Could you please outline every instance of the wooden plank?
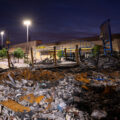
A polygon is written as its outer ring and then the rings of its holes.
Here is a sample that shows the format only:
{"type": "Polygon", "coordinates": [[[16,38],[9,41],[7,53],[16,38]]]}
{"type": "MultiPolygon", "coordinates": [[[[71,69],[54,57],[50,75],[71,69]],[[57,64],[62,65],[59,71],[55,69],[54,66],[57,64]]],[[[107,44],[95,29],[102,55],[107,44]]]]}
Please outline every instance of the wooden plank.
{"type": "Polygon", "coordinates": [[[75,55],[77,64],[79,65],[79,56],[78,45],[76,45],[75,55]]]}
{"type": "Polygon", "coordinates": [[[11,68],[10,63],[10,58],[9,51],[7,49],[7,53],[8,63],[8,67],[11,68]]]}
{"type": "Polygon", "coordinates": [[[34,60],[33,53],[33,49],[31,47],[31,55],[32,67],[34,67],[34,60]]]}
{"type": "Polygon", "coordinates": [[[54,61],[55,67],[57,65],[56,58],[56,46],[54,46],[54,61]]]}
{"type": "Polygon", "coordinates": [[[65,58],[67,61],[67,50],[68,49],[64,48],[65,58]]]}

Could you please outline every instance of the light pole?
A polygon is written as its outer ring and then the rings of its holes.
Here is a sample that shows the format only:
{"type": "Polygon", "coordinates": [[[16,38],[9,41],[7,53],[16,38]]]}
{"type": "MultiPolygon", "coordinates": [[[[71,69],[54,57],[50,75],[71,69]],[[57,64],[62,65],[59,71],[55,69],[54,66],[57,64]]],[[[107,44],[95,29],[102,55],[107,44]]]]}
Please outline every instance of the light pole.
{"type": "Polygon", "coordinates": [[[24,20],[23,23],[27,28],[27,50],[28,48],[29,36],[29,27],[32,23],[31,20],[24,20]]]}
{"type": "Polygon", "coordinates": [[[1,44],[3,48],[3,43],[4,35],[4,31],[2,31],[0,32],[1,38],[1,44]]]}

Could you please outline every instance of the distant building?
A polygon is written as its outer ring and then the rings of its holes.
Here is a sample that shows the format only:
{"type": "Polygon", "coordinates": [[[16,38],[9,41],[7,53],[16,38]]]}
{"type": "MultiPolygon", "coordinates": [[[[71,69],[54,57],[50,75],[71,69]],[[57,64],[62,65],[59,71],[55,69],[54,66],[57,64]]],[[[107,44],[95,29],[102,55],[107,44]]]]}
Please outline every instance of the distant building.
{"type": "MultiPolygon", "coordinates": [[[[74,52],[75,50],[76,45],[78,45],[79,48],[81,48],[83,53],[88,53],[86,52],[90,53],[92,48],[95,46],[93,45],[99,45],[103,46],[103,42],[104,41],[100,40],[99,36],[94,36],[96,37],[90,37],[78,39],[75,39],[63,41],[51,43],[45,44],[41,44],[41,45],[36,47],[36,49],[34,49],[34,55],[36,59],[40,59],[49,58],[53,53],[53,47],[56,46],[57,51],[61,50],[64,51],[64,48],[67,48],[67,52],[70,53],[74,52]]],[[[113,51],[119,52],[120,54],[120,34],[114,34],[113,33],[112,38],[113,51]]]]}
{"type": "MultiPolygon", "coordinates": [[[[64,51],[64,48],[67,48],[67,52],[70,53],[75,52],[75,48],[77,44],[78,45],[79,49],[80,47],[83,53],[91,52],[91,51],[94,46],[95,45],[99,45],[103,46],[103,44],[102,40],[100,40],[99,36],[94,36],[96,37],[91,37],[76,39],[69,40],[56,42],[52,43],[42,44],[42,41],[41,40],[37,40],[31,41],[29,43],[29,48],[31,48],[32,46],[33,50],[34,58],[36,59],[40,59],[40,60],[51,57],[52,55],[53,57],[53,47],[56,46],[56,50],[57,52],[61,50],[64,51]]],[[[119,52],[120,54],[120,34],[113,34],[112,37],[113,51],[119,52]]],[[[12,45],[9,50],[11,52],[12,52],[17,48],[22,48],[25,53],[26,49],[27,43],[25,42],[26,43],[15,44],[17,45],[12,45]]],[[[30,54],[29,55],[30,57],[30,54]]]]}
{"type": "MultiPolygon", "coordinates": [[[[16,45],[11,45],[9,51],[12,52],[17,48],[22,48],[23,51],[26,52],[27,42],[23,42],[25,43],[14,44],[16,45]]],[[[35,40],[33,41],[29,41],[28,45],[30,50],[30,48],[33,48],[34,49],[38,46],[42,44],[42,41],[40,40],[35,40]]]]}

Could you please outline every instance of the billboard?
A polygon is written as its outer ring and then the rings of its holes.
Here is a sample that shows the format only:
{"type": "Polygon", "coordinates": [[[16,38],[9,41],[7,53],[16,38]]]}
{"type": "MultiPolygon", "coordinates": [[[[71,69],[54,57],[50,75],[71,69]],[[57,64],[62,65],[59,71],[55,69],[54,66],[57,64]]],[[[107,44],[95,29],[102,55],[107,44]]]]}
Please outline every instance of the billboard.
{"type": "Polygon", "coordinates": [[[107,53],[111,53],[112,56],[112,43],[111,30],[110,23],[110,19],[109,19],[107,20],[101,24],[100,29],[101,30],[100,34],[100,38],[103,42],[104,52],[105,55],[107,55],[107,53]]]}
{"type": "Polygon", "coordinates": [[[105,40],[109,40],[110,38],[111,32],[110,23],[110,19],[107,20],[101,24],[100,29],[101,30],[100,34],[100,38],[105,40]]]}

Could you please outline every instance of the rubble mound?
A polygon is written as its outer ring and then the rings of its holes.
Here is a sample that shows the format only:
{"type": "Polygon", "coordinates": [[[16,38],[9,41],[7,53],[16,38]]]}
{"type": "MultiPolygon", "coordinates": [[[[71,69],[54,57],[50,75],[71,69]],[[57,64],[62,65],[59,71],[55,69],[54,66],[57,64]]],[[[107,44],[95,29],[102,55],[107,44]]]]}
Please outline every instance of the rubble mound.
{"type": "Polygon", "coordinates": [[[92,71],[82,72],[71,74],[73,73],[59,72],[54,72],[49,70],[21,69],[15,69],[17,70],[12,70],[0,74],[0,82],[1,80],[0,87],[0,119],[5,119],[26,120],[24,119],[31,120],[87,120],[109,120],[113,119],[118,120],[120,119],[120,93],[119,95],[120,89],[120,72],[116,71],[109,73],[105,71],[101,72],[92,71]]]}

